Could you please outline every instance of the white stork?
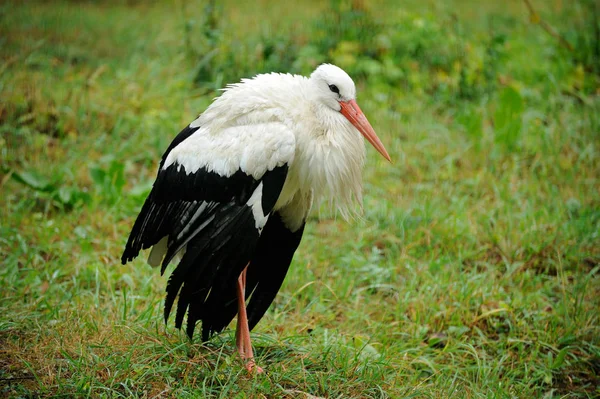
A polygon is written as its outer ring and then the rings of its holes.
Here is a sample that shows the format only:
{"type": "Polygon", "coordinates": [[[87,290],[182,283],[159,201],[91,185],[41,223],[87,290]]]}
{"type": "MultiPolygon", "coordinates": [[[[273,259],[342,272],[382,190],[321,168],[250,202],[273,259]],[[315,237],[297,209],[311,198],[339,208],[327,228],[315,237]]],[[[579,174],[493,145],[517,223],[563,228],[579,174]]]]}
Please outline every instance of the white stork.
{"type": "Polygon", "coordinates": [[[168,279],[164,312],[165,322],[178,295],[175,327],[180,328],[187,311],[187,334],[192,337],[197,321],[202,320],[202,339],[206,340],[226,327],[237,313],[236,345],[249,370],[262,371],[254,363],[249,332],[263,316],[278,292],[301,238],[306,219],[314,201],[329,197],[345,217],[362,196],[361,171],[365,157],[365,147],[361,134],[389,161],[389,155],[355,100],[356,90],[352,79],[338,66],[323,63],[308,78],[296,75],[272,73],[259,75],[228,86],[200,116],[178,134],[163,155],[155,182],[134,224],[122,257],[123,264],[134,259],[142,249],[153,247],[147,262],[152,266],[161,266],[161,275],[174,259],[180,260],[168,279]]]}

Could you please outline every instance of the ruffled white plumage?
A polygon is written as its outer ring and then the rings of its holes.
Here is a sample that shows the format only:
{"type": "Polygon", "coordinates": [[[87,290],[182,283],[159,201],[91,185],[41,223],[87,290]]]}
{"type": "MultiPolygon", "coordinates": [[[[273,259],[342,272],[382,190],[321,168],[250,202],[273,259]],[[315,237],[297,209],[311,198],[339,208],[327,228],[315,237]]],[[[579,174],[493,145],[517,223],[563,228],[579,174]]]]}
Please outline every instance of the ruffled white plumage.
{"type": "MultiPolygon", "coordinates": [[[[244,171],[257,177],[276,164],[288,163],[289,172],[275,210],[285,207],[300,193],[299,197],[330,201],[346,219],[362,204],[362,183],[361,172],[365,157],[365,145],[360,133],[345,117],[320,100],[321,93],[314,79],[296,75],[272,73],[259,75],[252,79],[245,79],[240,83],[229,85],[204,113],[189,125],[200,129],[171,152],[165,166],[176,159],[192,171],[208,164],[210,169],[230,175],[241,166],[244,171]]],[[[348,76],[342,76],[349,87],[349,96],[354,96],[355,90],[354,85],[348,76]]],[[[298,217],[303,219],[311,206],[305,206],[298,208],[298,217]]]]}

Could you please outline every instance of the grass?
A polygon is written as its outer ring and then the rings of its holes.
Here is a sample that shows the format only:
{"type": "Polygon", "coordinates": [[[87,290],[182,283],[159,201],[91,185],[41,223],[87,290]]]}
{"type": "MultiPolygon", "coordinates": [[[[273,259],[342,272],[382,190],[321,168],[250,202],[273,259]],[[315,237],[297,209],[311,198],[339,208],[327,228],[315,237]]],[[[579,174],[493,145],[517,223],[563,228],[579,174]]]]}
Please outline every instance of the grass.
{"type": "Polygon", "coordinates": [[[356,2],[354,9],[344,2],[297,4],[297,10],[263,1],[252,7],[228,2],[214,10],[219,25],[206,32],[211,13],[204,2],[149,3],[141,2],[11,2],[0,5],[0,262],[0,394],[4,397],[137,397],[428,398],[597,397],[600,393],[600,194],[599,190],[600,94],[598,59],[593,57],[593,32],[586,23],[590,2],[533,2],[540,17],[575,47],[571,52],[539,27],[519,0],[499,5],[468,1],[431,2],[424,8],[420,2],[356,2]],[[307,73],[320,60],[336,61],[357,76],[359,101],[394,160],[393,166],[381,161],[371,148],[365,174],[364,217],[347,223],[323,209],[313,215],[279,297],[253,333],[259,363],[268,371],[264,375],[248,376],[235,353],[231,328],[207,343],[192,341],[161,319],[165,280],[141,260],[122,266],[118,260],[129,229],[154,177],[158,158],[175,134],[211,102],[214,87],[261,67],[307,73]],[[372,23],[373,38],[354,34],[354,15],[372,23]],[[209,45],[221,50],[212,60],[202,59],[209,45]],[[334,17],[342,21],[339,29],[329,24],[334,17]]]}

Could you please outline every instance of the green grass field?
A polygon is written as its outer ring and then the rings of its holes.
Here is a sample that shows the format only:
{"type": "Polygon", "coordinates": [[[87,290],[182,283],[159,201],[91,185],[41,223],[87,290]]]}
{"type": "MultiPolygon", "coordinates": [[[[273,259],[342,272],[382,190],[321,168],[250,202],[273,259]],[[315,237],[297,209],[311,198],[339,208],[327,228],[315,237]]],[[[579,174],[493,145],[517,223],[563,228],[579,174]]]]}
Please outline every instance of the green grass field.
{"type": "Polygon", "coordinates": [[[600,396],[600,11],[595,1],[530,0],[535,13],[531,15],[524,1],[478,2],[470,0],[286,2],[222,3],[194,0],[171,2],[1,2],[0,15],[0,397],[355,398],[595,398],[600,396]],[[253,333],[258,360],[267,373],[249,376],[235,352],[233,327],[205,344],[162,322],[162,306],[166,279],[140,259],[123,266],[119,260],[127,235],[153,180],[160,156],[176,133],[206,107],[225,83],[268,70],[308,73],[320,62],[333,62],[345,68],[357,81],[359,102],[393,159],[391,166],[369,147],[365,178],[364,214],[348,223],[324,206],[314,212],[285,282],[272,307],[253,333]]]}

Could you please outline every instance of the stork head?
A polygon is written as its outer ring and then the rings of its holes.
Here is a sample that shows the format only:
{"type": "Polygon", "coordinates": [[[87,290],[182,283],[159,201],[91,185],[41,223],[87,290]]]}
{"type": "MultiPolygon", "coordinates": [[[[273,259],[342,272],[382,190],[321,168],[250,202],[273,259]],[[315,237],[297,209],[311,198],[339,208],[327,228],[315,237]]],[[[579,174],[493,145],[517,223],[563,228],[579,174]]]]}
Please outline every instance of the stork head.
{"type": "Polygon", "coordinates": [[[310,79],[313,82],[316,93],[316,99],[332,111],[341,113],[377,150],[381,155],[389,161],[391,161],[390,157],[382,143],[364,114],[356,102],[356,91],[355,84],[347,73],[337,66],[329,64],[322,64],[311,74],[310,79]]]}

